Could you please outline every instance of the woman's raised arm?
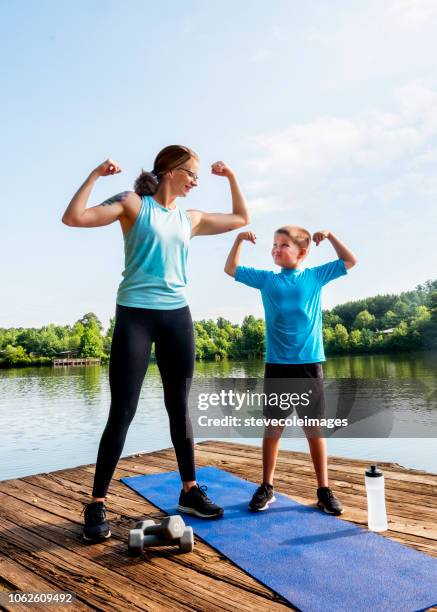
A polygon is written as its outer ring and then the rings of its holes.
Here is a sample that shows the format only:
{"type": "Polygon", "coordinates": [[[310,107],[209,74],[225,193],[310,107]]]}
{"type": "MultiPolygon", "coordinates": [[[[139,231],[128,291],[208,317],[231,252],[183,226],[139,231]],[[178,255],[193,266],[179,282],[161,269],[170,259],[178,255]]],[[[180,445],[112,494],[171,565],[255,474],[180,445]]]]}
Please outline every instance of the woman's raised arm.
{"type": "Polygon", "coordinates": [[[139,197],[133,192],[126,191],[109,198],[99,205],[86,209],[88,200],[95,183],[102,176],[107,176],[120,173],[122,168],[110,158],[93,170],[75,194],[64,213],[61,221],[66,225],[74,227],[96,227],[108,225],[119,219],[124,213],[127,200],[139,197]]]}
{"type": "Polygon", "coordinates": [[[211,168],[212,173],[216,175],[228,178],[231,190],[232,204],[232,213],[207,213],[203,211],[195,210],[189,210],[192,222],[192,236],[218,234],[243,227],[249,223],[250,219],[246,202],[241,190],[234,172],[223,162],[220,161],[213,164],[211,168]]]}

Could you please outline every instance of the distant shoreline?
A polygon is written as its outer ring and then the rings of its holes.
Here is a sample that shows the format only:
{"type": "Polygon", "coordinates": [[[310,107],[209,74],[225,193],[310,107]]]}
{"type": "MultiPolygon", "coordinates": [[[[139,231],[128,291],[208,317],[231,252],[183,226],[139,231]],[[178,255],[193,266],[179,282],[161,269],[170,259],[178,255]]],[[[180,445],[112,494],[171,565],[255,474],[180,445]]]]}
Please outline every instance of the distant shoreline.
{"type": "MultiPolygon", "coordinates": [[[[389,356],[397,355],[400,356],[405,356],[417,354],[437,353],[437,348],[425,348],[421,349],[413,348],[409,350],[366,352],[359,353],[355,352],[350,352],[330,354],[326,354],[327,361],[336,358],[352,357],[389,356]]],[[[51,358],[37,359],[36,360],[20,364],[11,364],[0,362],[0,370],[35,367],[53,367],[51,358]]],[[[255,357],[243,359],[239,358],[226,358],[218,360],[214,359],[200,359],[196,358],[196,362],[217,363],[229,362],[230,363],[237,363],[243,361],[264,363],[264,357],[255,357]]],[[[109,357],[102,359],[100,364],[92,364],[79,366],[77,365],[59,366],[55,369],[63,368],[74,368],[81,367],[94,368],[109,365],[109,357]]],[[[151,362],[156,363],[154,356],[151,356],[151,362]]]]}
{"type": "MultiPolygon", "coordinates": [[[[405,353],[415,351],[437,350],[437,279],[417,286],[414,290],[395,295],[379,295],[338,305],[329,311],[323,311],[323,339],[325,354],[329,357],[336,356],[405,353]]],[[[63,326],[51,324],[38,328],[0,328],[0,364],[1,368],[51,365],[52,359],[68,356],[74,358],[99,358],[104,365],[109,359],[115,318],[111,318],[106,333],[96,314],[89,312],[73,324],[63,326]]],[[[265,319],[247,315],[241,324],[234,324],[224,318],[194,321],[195,347],[196,360],[205,361],[243,360],[262,359],[265,352],[265,319]]]]}

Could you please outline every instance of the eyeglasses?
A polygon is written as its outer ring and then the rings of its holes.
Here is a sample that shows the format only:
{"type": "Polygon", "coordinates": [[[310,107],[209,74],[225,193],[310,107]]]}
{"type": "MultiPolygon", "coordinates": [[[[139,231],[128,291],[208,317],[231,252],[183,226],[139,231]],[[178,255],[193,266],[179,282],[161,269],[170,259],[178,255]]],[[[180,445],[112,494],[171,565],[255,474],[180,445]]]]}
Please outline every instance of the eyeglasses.
{"type": "Polygon", "coordinates": [[[176,170],[181,170],[185,172],[193,179],[197,182],[199,180],[199,176],[193,172],[186,168],[182,167],[177,167],[176,170]]]}

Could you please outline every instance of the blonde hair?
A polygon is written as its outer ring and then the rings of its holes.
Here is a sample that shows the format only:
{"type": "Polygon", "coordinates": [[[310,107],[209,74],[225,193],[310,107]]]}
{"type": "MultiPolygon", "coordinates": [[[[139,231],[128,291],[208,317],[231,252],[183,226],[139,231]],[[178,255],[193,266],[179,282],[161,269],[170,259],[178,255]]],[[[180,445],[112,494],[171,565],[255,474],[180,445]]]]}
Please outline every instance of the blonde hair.
{"type": "Polygon", "coordinates": [[[276,230],[275,233],[285,234],[294,244],[300,248],[308,250],[310,246],[311,242],[311,236],[309,232],[305,229],[301,227],[289,225],[286,225],[276,230]]]}

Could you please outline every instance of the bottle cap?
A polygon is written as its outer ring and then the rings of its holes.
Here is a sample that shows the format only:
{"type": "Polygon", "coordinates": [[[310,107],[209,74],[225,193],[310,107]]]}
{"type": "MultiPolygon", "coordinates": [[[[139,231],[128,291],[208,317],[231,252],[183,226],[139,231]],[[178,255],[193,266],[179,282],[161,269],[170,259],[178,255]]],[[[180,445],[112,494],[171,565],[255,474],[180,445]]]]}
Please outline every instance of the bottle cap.
{"type": "Polygon", "coordinates": [[[381,477],[383,474],[381,470],[380,471],[376,465],[371,465],[369,469],[365,472],[366,476],[371,477],[381,477]]]}

